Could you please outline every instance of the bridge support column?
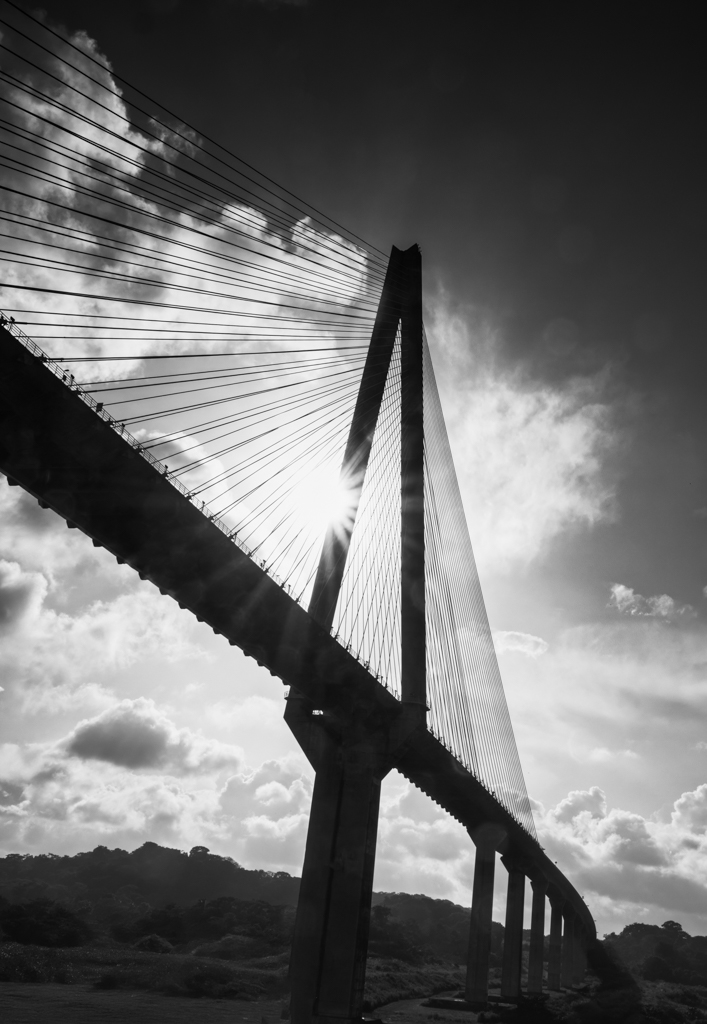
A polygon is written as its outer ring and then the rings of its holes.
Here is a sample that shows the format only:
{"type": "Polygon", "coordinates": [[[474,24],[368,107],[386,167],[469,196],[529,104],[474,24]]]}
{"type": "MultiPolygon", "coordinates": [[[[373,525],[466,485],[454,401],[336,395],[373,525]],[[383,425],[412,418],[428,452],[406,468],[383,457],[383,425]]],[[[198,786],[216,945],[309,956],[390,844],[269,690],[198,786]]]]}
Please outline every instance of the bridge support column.
{"type": "Polygon", "coordinates": [[[574,950],[573,975],[573,985],[580,985],[584,982],[586,970],[586,939],[584,931],[578,919],[575,917],[573,942],[574,950]]]}
{"type": "Polygon", "coordinates": [[[533,894],[531,916],[531,929],[529,954],[527,990],[529,994],[541,994],[543,987],[544,937],[546,892],[548,883],[544,877],[536,877],[531,880],[533,894]]]}
{"type": "Polygon", "coordinates": [[[571,989],[574,979],[575,937],[574,913],[569,906],[566,904],[563,910],[564,926],[562,941],[561,978],[562,987],[571,989]]]}
{"type": "Polygon", "coordinates": [[[564,902],[561,898],[551,895],[550,899],[551,907],[551,918],[548,965],[548,990],[553,991],[560,991],[561,987],[562,936],[562,926],[563,920],[562,913],[564,902]]]}
{"type": "Polygon", "coordinates": [[[503,858],[504,863],[508,871],[508,879],[502,969],[501,996],[508,999],[518,999],[521,994],[521,971],[525,881],[525,872],[510,860],[503,858]]]}
{"type": "Polygon", "coordinates": [[[486,825],[470,833],[476,847],[476,853],[470,925],[465,996],[468,1002],[485,1006],[488,999],[488,974],[490,954],[496,850],[505,837],[505,832],[496,826],[486,825]]]}
{"type": "Polygon", "coordinates": [[[292,1024],[350,1024],[361,1021],[378,821],[381,780],[395,764],[394,750],[419,723],[419,714],[407,728],[377,729],[366,723],[351,723],[339,728],[324,715],[314,716],[310,704],[295,693],[288,699],[285,718],[316,772],[290,963],[291,1002],[290,1009],[292,1024]]]}

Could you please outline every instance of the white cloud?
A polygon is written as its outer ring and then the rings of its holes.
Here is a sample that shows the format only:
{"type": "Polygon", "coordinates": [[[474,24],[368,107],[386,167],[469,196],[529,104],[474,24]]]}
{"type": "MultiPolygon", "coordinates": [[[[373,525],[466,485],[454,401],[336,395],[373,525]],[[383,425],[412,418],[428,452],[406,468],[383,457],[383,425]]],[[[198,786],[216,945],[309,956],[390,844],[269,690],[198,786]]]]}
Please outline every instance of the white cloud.
{"type": "Polygon", "coordinates": [[[441,301],[431,306],[428,326],[456,464],[476,556],[482,570],[501,572],[528,564],[545,553],[552,540],[565,531],[609,520],[615,515],[614,487],[608,461],[618,441],[608,405],[602,401],[603,378],[575,378],[561,387],[522,379],[521,373],[502,368],[497,357],[498,337],[486,326],[450,313],[441,301]]]}
{"type": "Polygon", "coordinates": [[[605,747],[595,747],[588,752],[587,759],[589,762],[602,763],[624,759],[632,760],[637,759],[639,755],[629,749],[613,751],[605,747]]]}
{"type": "Polygon", "coordinates": [[[608,606],[616,608],[620,613],[636,616],[654,617],[669,620],[681,617],[692,617],[696,614],[694,608],[688,604],[680,605],[672,598],[666,594],[649,597],[636,593],[633,589],[621,584],[611,584],[611,595],[608,606]]]}
{"type": "Polygon", "coordinates": [[[707,920],[707,783],[685,793],[676,800],[669,821],[608,807],[604,792],[598,787],[571,793],[554,808],[538,816],[539,836],[548,853],[579,887],[603,926],[613,926],[617,919],[622,923],[649,918],[658,923],[666,917],[678,918],[689,930],[703,932],[707,920]]]}
{"type": "Polygon", "coordinates": [[[240,750],[175,724],[150,701],[124,701],[110,711],[80,724],[64,740],[42,744],[5,744],[0,747],[0,850],[75,852],[101,842],[131,848],[150,840],[188,848],[199,843],[251,867],[298,872],[301,868],[312,788],[311,774],[302,758],[290,756],[265,762],[256,769],[244,769],[224,780],[224,772],[241,764],[240,750]]]}
{"type": "MultiPolygon", "coordinates": [[[[66,708],[87,685],[96,693],[94,675],[103,676],[141,660],[157,657],[168,662],[195,656],[200,650],[188,638],[189,615],[179,610],[175,602],[161,596],[148,585],[136,584],[132,591],[108,601],[94,601],[81,613],[72,615],[52,610],[35,601],[33,618],[19,623],[3,645],[2,662],[7,678],[11,680],[26,711],[66,708]]],[[[34,584],[41,591],[41,584],[34,584]]]]}
{"type": "Polygon", "coordinates": [[[674,824],[690,831],[704,835],[707,831],[707,784],[702,784],[693,791],[684,793],[675,803],[672,818],[674,824]]]}
{"type": "Polygon", "coordinates": [[[516,652],[535,659],[546,652],[549,646],[547,642],[541,638],[530,634],[514,631],[494,631],[493,636],[494,645],[498,654],[516,652]]]}
{"type": "Polygon", "coordinates": [[[704,740],[704,722],[707,711],[707,630],[696,620],[688,619],[678,628],[666,629],[662,618],[627,616],[617,621],[571,628],[560,632],[542,658],[504,658],[504,686],[529,790],[539,793],[557,792],[558,787],[585,788],[590,779],[585,766],[591,765],[602,773],[593,777],[607,784],[617,765],[622,765],[616,784],[625,792],[650,794],[660,806],[697,768],[695,744],[704,740]]]}

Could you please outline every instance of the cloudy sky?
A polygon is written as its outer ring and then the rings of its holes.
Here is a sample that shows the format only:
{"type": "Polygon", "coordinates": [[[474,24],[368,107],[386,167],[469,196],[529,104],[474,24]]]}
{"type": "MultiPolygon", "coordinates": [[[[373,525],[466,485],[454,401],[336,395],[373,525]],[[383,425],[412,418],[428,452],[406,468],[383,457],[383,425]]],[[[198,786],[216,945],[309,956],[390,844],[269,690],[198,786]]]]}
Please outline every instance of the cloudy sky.
{"type": "MultiPolygon", "coordinates": [[[[384,251],[418,242],[423,250],[427,327],[518,745],[542,843],[585,895],[603,933],[635,920],[678,920],[692,932],[707,933],[707,416],[703,399],[707,313],[701,294],[707,224],[704,124],[694,26],[665,12],[622,21],[613,9],[501,4],[471,16],[463,3],[396,3],[386,0],[301,3],[151,0],[113,5],[49,0],[43,5],[54,23],[88,34],[120,74],[384,251]]],[[[312,776],[283,723],[282,686],[56,517],[0,480],[0,654],[2,717],[0,850],[72,852],[99,844],[135,848],[147,839],[185,848],[198,843],[250,865],[299,872],[312,776]]],[[[468,901],[474,860],[469,839],[395,774],[386,781],[375,886],[468,901]]]]}

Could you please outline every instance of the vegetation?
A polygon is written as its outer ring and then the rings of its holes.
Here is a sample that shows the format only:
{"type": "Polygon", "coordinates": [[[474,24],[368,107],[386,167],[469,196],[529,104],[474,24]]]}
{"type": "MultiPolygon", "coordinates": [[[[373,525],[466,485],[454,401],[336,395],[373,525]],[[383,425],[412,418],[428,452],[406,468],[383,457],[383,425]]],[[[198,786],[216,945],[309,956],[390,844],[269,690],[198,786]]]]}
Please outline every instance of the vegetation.
{"type": "Polygon", "coordinates": [[[661,926],[636,923],[626,926],[619,935],[612,933],[604,938],[634,973],[648,981],[659,982],[674,982],[679,984],[707,986],[707,936],[689,936],[678,922],[670,920],[661,926]]]}
{"type": "Polygon", "coordinates": [[[134,907],[162,906],[169,903],[184,904],[226,896],[249,900],[261,900],[278,905],[296,905],[300,881],[285,872],[252,871],[243,868],[231,858],[214,855],[205,847],[197,846],[187,853],[148,842],[133,852],[99,846],[92,851],[71,856],[11,854],[0,859],[0,895],[16,903],[43,898],[74,904],[87,900],[93,904],[103,898],[128,906],[131,912],[134,907]]]}
{"type": "Polygon", "coordinates": [[[83,945],[89,941],[92,935],[90,927],[80,918],[64,906],[45,899],[38,899],[22,904],[11,904],[4,900],[0,900],[0,927],[7,938],[23,944],[33,944],[49,947],[67,947],[83,945]]]}
{"type": "MultiPolygon", "coordinates": [[[[148,843],[132,853],[101,848],[71,857],[11,855],[0,859],[0,982],[85,983],[97,989],[138,989],[175,995],[247,1000],[287,999],[287,974],[299,880],[283,872],[247,871],[234,862],[196,846],[189,854],[148,843]]],[[[526,1001],[521,1007],[496,1012],[487,1019],[513,1019],[519,1024],[560,1021],[570,1024],[666,1024],[707,1019],[707,937],[688,935],[677,922],[668,921],[662,926],[633,924],[597,943],[590,953],[591,980],[584,990],[547,1001],[526,1001]]],[[[397,1000],[458,991],[463,987],[468,929],[468,910],[445,900],[395,893],[376,893],[373,901],[365,1002],[367,1012],[397,1000]]],[[[491,977],[499,982],[504,927],[493,923],[491,977]]]]}

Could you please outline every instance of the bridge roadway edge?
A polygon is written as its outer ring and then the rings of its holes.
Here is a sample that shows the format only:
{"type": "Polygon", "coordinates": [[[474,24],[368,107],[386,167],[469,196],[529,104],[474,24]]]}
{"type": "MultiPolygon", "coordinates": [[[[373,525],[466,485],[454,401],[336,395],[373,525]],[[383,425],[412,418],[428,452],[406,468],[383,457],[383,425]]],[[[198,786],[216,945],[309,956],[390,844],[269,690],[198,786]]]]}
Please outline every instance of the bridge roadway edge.
{"type": "MultiPolygon", "coordinates": [[[[6,476],[139,573],[213,629],[310,700],[314,707],[335,718],[374,718],[392,723],[402,710],[400,702],[273,579],[55,375],[5,328],[0,326],[0,469],[6,476]]],[[[534,839],[431,732],[421,729],[414,733],[397,758],[396,769],[470,831],[488,821],[504,827],[508,837],[506,848],[534,865],[547,879],[552,890],[572,906],[590,940],[597,936],[593,918],[581,896],[534,839]]]]}

